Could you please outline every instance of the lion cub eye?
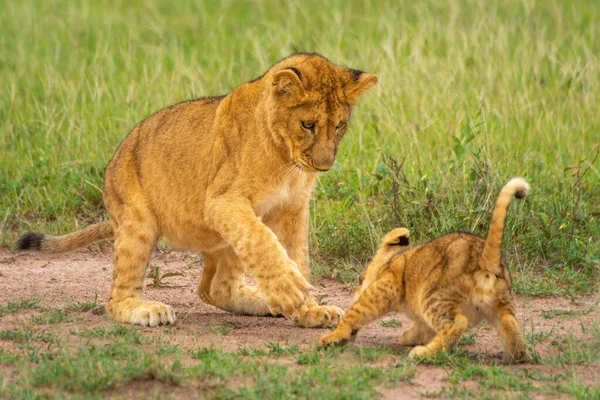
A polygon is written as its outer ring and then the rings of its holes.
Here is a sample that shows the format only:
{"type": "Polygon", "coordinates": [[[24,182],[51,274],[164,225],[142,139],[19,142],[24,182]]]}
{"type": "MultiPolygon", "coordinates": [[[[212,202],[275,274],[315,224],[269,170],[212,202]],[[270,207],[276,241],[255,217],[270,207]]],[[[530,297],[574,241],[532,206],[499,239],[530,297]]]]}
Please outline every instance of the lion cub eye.
{"type": "Polygon", "coordinates": [[[313,130],[315,126],[315,122],[313,121],[301,121],[301,124],[304,129],[311,131],[313,130]]]}
{"type": "Polygon", "coordinates": [[[336,130],[339,130],[345,127],[346,123],[344,121],[340,122],[336,127],[336,130]]]}

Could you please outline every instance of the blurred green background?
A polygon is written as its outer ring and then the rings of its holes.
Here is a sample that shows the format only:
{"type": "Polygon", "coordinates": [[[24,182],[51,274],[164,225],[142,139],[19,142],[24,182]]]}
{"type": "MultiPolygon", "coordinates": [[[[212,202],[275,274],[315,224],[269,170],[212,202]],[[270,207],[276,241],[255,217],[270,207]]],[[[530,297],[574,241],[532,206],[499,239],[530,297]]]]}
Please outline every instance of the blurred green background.
{"type": "Polygon", "coordinates": [[[18,235],[30,230],[60,234],[106,218],[101,200],[103,170],[122,139],[142,119],[165,106],[194,97],[222,94],[260,75],[278,60],[298,51],[318,52],[336,63],[378,74],[381,82],[359,104],[340,150],[337,168],[321,176],[312,200],[311,235],[313,263],[316,273],[351,282],[377,247],[382,234],[398,224],[410,228],[415,241],[423,241],[453,230],[468,230],[485,236],[498,190],[511,176],[524,176],[532,185],[531,198],[510,208],[504,246],[518,292],[533,294],[582,294],[595,290],[600,262],[600,1],[435,1],[186,1],[23,1],[3,1],[0,16],[0,204],[1,244],[10,246],[18,235]]]}

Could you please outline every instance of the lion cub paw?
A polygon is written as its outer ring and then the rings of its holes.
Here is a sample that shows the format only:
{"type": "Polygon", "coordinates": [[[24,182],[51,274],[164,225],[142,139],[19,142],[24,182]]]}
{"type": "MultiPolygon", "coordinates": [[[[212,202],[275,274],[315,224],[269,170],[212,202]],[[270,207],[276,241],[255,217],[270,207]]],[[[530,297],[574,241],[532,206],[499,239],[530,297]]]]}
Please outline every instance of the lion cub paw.
{"type": "Polygon", "coordinates": [[[342,346],[348,343],[351,339],[351,335],[340,332],[337,330],[316,340],[316,344],[318,348],[324,349],[331,346],[342,346]]]}
{"type": "Polygon", "coordinates": [[[148,301],[132,298],[116,303],[108,303],[106,307],[108,314],[118,321],[128,323],[144,326],[154,327],[160,325],[174,324],[176,320],[175,314],[171,306],[155,301],[148,301]]]}
{"type": "Polygon", "coordinates": [[[311,306],[313,307],[302,306],[297,311],[294,318],[297,325],[301,327],[310,328],[332,327],[337,326],[344,314],[344,311],[338,307],[334,306],[311,306]]]}
{"type": "Polygon", "coordinates": [[[435,353],[427,347],[425,346],[417,346],[411,350],[409,354],[409,358],[413,359],[416,357],[427,357],[431,356],[435,353]]]}
{"type": "Polygon", "coordinates": [[[305,302],[309,291],[313,288],[300,273],[294,265],[293,268],[286,270],[279,276],[266,282],[264,293],[268,300],[268,306],[272,315],[283,315],[287,317],[292,316],[295,310],[305,302]]]}

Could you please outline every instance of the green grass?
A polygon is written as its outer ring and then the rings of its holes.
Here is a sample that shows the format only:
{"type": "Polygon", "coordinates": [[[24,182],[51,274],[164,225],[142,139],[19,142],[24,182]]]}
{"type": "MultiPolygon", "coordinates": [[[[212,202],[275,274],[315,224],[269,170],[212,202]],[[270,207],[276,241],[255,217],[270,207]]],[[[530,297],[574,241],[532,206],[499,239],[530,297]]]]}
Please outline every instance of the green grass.
{"type": "Polygon", "coordinates": [[[596,302],[595,306],[590,308],[586,310],[578,311],[564,310],[558,309],[542,310],[540,315],[547,319],[552,319],[558,317],[564,318],[568,318],[579,317],[584,316],[594,311],[598,304],[598,302],[596,302]]]}
{"type": "Polygon", "coordinates": [[[30,319],[32,323],[39,324],[55,324],[65,322],[69,322],[73,320],[66,314],[68,313],[64,310],[60,309],[52,312],[48,314],[40,315],[33,315],[30,319]]]}
{"type": "Polygon", "coordinates": [[[159,108],[193,97],[221,94],[262,74],[272,63],[296,51],[317,51],[336,62],[378,74],[381,83],[360,103],[339,152],[337,168],[321,176],[312,200],[311,231],[312,256],[322,273],[352,283],[385,232],[395,225],[410,227],[414,241],[424,241],[457,228],[485,235],[493,203],[501,185],[514,176],[524,176],[532,184],[531,198],[510,209],[504,247],[514,275],[516,292],[539,295],[591,293],[597,288],[600,253],[600,138],[600,97],[600,43],[597,39],[600,3],[591,0],[531,2],[521,0],[495,1],[396,1],[340,0],[288,2],[273,6],[252,2],[183,2],[151,1],[82,3],[65,1],[43,4],[26,0],[5,2],[0,19],[0,133],[0,157],[5,173],[0,174],[0,243],[10,246],[18,235],[30,230],[60,234],[106,217],[101,198],[103,170],[122,138],[140,121],[159,108]]]}
{"type": "Polygon", "coordinates": [[[109,328],[103,327],[91,329],[86,329],[82,331],[74,331],[72,333],[83,338],[90,338],[119,339],[126,343],[135,344],[143,344],[143,339],[138,328],[134,327],[135,326],[128,327],[121,325],[115,325],[109,328]]]}
{"type": "MultiPolygon", "coordinates": [[[[352,346],[322,350],[266,341],[264,348],[249,348],[236,352],[229,352],[213,347],[197,347],[192,343],[181,345],[170,345],[148,339],[138,329],[116,326],[87,330],[88,334],[71,332],[71,339],[56,334],[51,346],[40,336],[33,336],[28,342],[10,351],[0,350],[0,364],[12,372],[3,376],[4,382],[0,387],[0,398],[15,398],[40,396],[44,393],[52,393],[51,398],[62,398],[75,396],[98,397],[135,390],[137,381],[149,388],[161,385],[173,393],[186,390],[203,393],[205,398],[340,398],[361,399],[376,396],[382,388],[411,384],[414,377],[422,371],[421,365],[408,359],[406,349],[396,350],[386,346],[352,346]]],[[[508,390],[521,396],[569,394],[576,398],[593,398],[599,394],[599,387],[583,383],[580,372],[585,368],[593,372],[599,363],[600,328],[595,324],[582,332],[589,338],[583,341],[573,334],[557,339],[556,352],[538,363],[547,368],[542,370],[533,365],[512,367],[497,365],[486,357],[460,349],[449,353],[442,353],[422,361],[444,369],[447,375],[440,390],[420,393],[425,397],[504,398],[508,390]]]]}
{"type": "Polygon", "coordinates": [[[394,318],[389,318],[381,321],[381,325],[384,327],[390,328],[401,327],[403,326],[402,322],[394,318]]]}
{"type": "Polygon", "coordinates": [[[9,314],[15,313],[21,311],[21,310],[34,309],[39,307],[40,299],[21,299],[23,300],[12,302],[8,302],[6,306],[0,304],[0,317],[9,314]]]}
{"type": "MultiPolygon", "coordinates": [[[[504,398],[510,393],[517,393],[520,398],[566,394],[580,399],[595,398],[600,395],[600,387],[588,381],[600,364],[600,324],[596,321],[562,336],[548,332],[536,332],[532,326],[527,335],[534,361],[528,364],[516,366],[497,365],[498,360],[459,348],[414,362],[407,357],[409,348],[385,345],[351,345],[320,350],[309,345],[271,340],[258,347],[244,347],[235,352],[229,352],[211,345],[199,345],[196,340],[183,340],[177,345],[169,341],[177,338],[171,327],[141,328],[116,323],[93,328],[87,327],[88,321],[72,313],[73,319],[66,330],[59,322],[42,329],[32,320],[16,321],[0,331],[0,398],[101,398],[129,393],[132,397],[164,396],[165,390],[176,396],[188,397],[201,392],[204,398],[338,398],[359,399],[376,397],[386,388],[418,391],[419,386],[413,386],[413,379],[419,374],[434,368],[446,371],[439,390],[419,393],[425,397],[504,398]],[[546,357],[535,353],[535,343],[550,339],[553,349],[546,357]]],[[[219,332],[203,332],[205,344],[219,339],[219,332]]],[[[473,344],[475,333],[464,336],[462,344],[473,344]]],[[[66,309],[51,310],[38,303],[46,316],[66,309]]],[[[24,308],[14,313],[27,313],[29,309],[24,308]]]]}

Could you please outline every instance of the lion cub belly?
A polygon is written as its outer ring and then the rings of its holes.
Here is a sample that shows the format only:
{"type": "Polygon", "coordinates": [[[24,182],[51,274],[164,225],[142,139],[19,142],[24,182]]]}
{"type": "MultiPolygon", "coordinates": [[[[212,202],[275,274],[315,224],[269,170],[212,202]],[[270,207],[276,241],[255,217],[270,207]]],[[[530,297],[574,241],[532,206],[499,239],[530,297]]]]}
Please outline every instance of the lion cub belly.
{"type": "Polygon", "coordinates": [[[193,251],[210,252],[216,251],[226,247],[229,245],[216,231],[209,229],[205,226],[189,223],[191,224],[181,224],[178,226],[171,226],[166,229],[163,229],[163,236],[175,247],[188,249],[193,251]]]}
{"type": "Polygon", "coordinates": [[[462,314],[466,316],[469,322],[469,326],[472,327],[477,325],[481,323],[481,321],[485,320],[489,323],[494,323],[497,319],[496,315],[492,312],[491,307],[489,303],[486,299],[481,299],[475,296],[471,297],[471,298],[461,305],[460,310],[462,314]]]}

